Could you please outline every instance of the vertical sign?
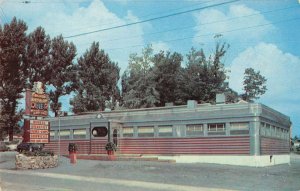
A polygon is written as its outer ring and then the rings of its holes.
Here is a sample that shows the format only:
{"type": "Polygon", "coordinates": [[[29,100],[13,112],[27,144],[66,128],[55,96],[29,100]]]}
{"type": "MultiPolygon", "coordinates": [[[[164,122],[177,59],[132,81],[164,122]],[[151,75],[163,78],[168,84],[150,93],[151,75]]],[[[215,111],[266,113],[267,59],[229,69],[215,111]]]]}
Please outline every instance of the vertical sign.
{"type": "Polygon", "coordinates": [[[26,90],[26,103],[25,114],[31,116],[47,117],[48,115],[48,96],[45,92],[44,94],[43,86],[41,82],[35,82],[33,90],[26,90]]]}

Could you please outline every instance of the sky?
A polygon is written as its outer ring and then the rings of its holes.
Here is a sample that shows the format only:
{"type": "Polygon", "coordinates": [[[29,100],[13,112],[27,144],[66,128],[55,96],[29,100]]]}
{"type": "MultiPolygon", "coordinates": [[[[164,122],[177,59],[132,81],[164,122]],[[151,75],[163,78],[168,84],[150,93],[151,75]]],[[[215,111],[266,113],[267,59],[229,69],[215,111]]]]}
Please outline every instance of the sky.
{"type": "MultiPolygon", "coordinates": [[[[71,41],[77,46],[77,56],[82,55],[90,46],[93,41],[99,42],[102,49],[106,51],[112,60],[117,62],[121,69],[121,74],[127,68],[129,55],[133,53],[141,53],[142,48],[151,43],[155,52],[164,51],[178,52],[185,56],[190,50],[192,46],[197,49],[203,48],[207,54],[212,54],[216,41],[215,35],[222,36],[217,39],[228,43],[230,47],[223,60],[224,65],[229,72],[229,86],[237,92],[242,93],[243,74],[245,69],[251,67],[267,78],[267,85],[268,91],[257,102],[262,103],[290,117],[293,124],[293,135],[300,135],[300,89],[298,84],[300,80],[300,4],[299,0],[216,0],[28,0],[0,0],[0,25],[11,21],[14,16],[25,21],[28,26],[28,33],[41,25],[52,38],[61,34],[66,40],[71,41]]],[[[63,110],[70,111],[69,102],[70,96],[65,96],[60,99],[63,104],[63,110]]]]}

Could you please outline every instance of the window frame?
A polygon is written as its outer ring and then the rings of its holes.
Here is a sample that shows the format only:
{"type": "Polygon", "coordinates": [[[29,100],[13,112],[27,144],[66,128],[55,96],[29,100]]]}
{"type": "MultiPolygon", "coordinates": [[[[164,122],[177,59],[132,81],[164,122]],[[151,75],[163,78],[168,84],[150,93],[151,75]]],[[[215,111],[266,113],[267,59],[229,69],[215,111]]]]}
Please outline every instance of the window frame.
{"type": "Polygon", "coordinates": [[[250,131],[249,124],[249,122],[231,122],[230,125],[230,135],[249,135],[250,131]],[[239,125],[238,128],[234,129],[233,126],[237,124],[239,125]],[[244,125],[246,126],[243,127],[243,125],[244,125]],[[242,128],[241,126],[242,125],[242,128]]]}
{"type": "Polygon", "coordinates": [[[226,135],[226,124],[224,123],[210,123],[208,124],[207,125],[207,133],[209,136],[214,135],[218,135],[223,136],[221,135],[226,135]],[[217,130],[213,131],[211,130],[213,125],[216,127],[213,127],[217,130]],[[222,128],[217,127],[220,126],[221,126],[222,124],[222,128]],[[223,130],[218,130],[218,129],[222,129],[223,130]]]}
{"type": "Polygon", "coordinates": [[[127,127],[123,127],[122,130],[122,137],[128,138],[133,137],[134,137],[134,127],[133,126],[129,126],[127,127]],[[132,129],[132,133],[129,133],[125,132],[124,134],[124,129],[132,129]],[[128,135],[132,135],[133,136],[128,136],[128,135]]]}
{"type": "Polygon", "coordinates": [[[69,128],[68,130],[62,130],[58,131],[58,137],[60,137],[60,139],[70,139],[70,135],[71,135],[69,128]],[[62,135],[62,132],[68,132],[68,135],[62,135]]]}
{"type": "Polygon", "coordinates": [[[204,124],[187,124],[186,127],[186,136],[189,137],[204,136],[204,124]],[[201,130],[195,130],[200,127],[201,130]],[[193,131],[190,130],[190,128],[193,128],[193,131]]]}
{"type": "Polygon", "coordinates": [[[154,138],[155,134],[154,126],[138,126],[137,129],[137,136],[141,138],[154,138]],[[141,129],[152,129],[151,133],[150,131],[148,132],[140,132],[141,129]]]}
{"type": "Polygon", "coordinates": [[[86,129],[84,128],[85,129],[81,128],[83,129],[73,129],[73,139],[86,139],[87,137],[86,129]],[[83,131],[86,133],[82,134],[75,134],[76,131],[83,131]]]}
{"type": "Polygon", "coordinates": [[[50,140],[55,140],[56,136],[55,138],[56,130],[50,130],[49,133],[50,140]],[[53,133],[53,136],[51,136],[51,133],[53,133]]]}
{"type": "Polygon", "coordinates": [[[173,137],[173,126],[171,125],[162,125],[158,126],[158,134],[157,132],[158,137],[173,137]],[[164,128],[168,128],[172,131],[164,132],[159,131],[164,128]]]}

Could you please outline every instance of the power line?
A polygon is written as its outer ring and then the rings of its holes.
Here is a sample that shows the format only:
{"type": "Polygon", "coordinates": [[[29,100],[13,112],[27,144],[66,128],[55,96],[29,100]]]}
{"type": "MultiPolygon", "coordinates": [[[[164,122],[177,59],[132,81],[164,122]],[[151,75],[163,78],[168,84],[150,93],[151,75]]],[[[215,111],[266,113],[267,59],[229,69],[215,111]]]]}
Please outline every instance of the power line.
{"type": "MultiPolygon", "coordinates": [[[[178,10],[182,10],[190,7],[194,7],[200,5],[205,4],[209,2],[217,1],[219,0],[210,0],[208,1],[202,2],[198,4],[195,4],[191,6],[184,7],[173,9],[166,10],[165,12],[175,11],[178,10]]],[[[72,31],[77,30],[90,28],[99,27],[100,25],[98,24],[96,25],[92,25],[94,26],[89,25],[85,25],[83,28],[83,26],[75,28],[72,28],[72,31]]],[[[111,26],[113,24],[121,24],[121,22],[107,22],[107,21],[111,21],[115,19],[107,19],[106,18],[106,22],[101,24],[101,26],[104,26],[108,24],[111,26]]],[[[145,15],[139,16],[139,19],[147,18],[147,17],[161,14],[161,12],[157,13],[152,13],[145,15]]],[[[69,29],[68,31],[70,31],[69,29]]],[[[65,32],[67,32],[66,30],[65,32]]]]}
{"type": "MultiPolygon", "coordinates": [[[[210,33],[194,36],[190,36],[181,38],[166,40],[160,42],[169,42],[180,41],[194,38],[198,38],[208,36],[214,36],[212,35],[227,33],[234,32],[242,30],[253,29],[261,27],[268,26],[274,24],[285,22],[290,22],[298,20],[300,20],[300,18],[292,18],[290,19],[286,19],[274,22],[263,24],[255,25],[247,27],[240,28],[224,31],[220,31],[216,33],[210,33]]],[[[136,45],[123,47],[108,49],[105,50],[107,51],[111,51],[125,49],[129,48],[142,47],[145,45],[143,44],[138,44],[140,45],[136,45]]],[[[0,49],[0,51],[12,50],[18,48],[20,48],[20,46],[14,46],[8,48],[0,49]]],[[[298,42],[297,40],[293,40],[290,42],[298,42]]]]}
{"type": "MultiPolygon", "coordinates": [[[[227,33],[242,30],[254,28],[266,26],[277,23],[280,23],[285,21],[289,22],[290,21],[298,20],[300,18],[291,18],[293,19],[282,20],[275,22],[264,24],[256,25],[248,27],[235,29],[226,31],[221,31],[217,33],[227,33]]],[[[214,33],[210,33],[201,35],[195,36],[193,36],[181,38],[174,39],[163,41],[161,42],[167,42],[180,41],[193,38],[197,38],[205,36],[211,36],[216,34],[214,33]]],[[[116,50],[128,48],[139,47],[144,46],[144,44],[142,45],[136,45],[124,47],[109,49],[106,50],[116,50]]],[[[271,12],[285,10],[291,8],[295,8],[293,7],[287,7],[285,8],[262,12],[265,13],[269,13],[271,12]]],[[[15,46],[7,48],[1,49],[0,50],[2,51],[11,50],[21,47],[19,46],[15,46]]],[[[247,15],[239,17],[231,18],[227,20],[230,20],[245,17],[253,16],[258,14],[253,14],[251,15],[247,15]]],[[[209,23],[204,23],[203,25],[214,23],[217,23],[227,21],[225,20],[219,20],[221,21],[216,21],[209,23]]],[[[160,31],[158,32],[154,32],[157,33],[166,32],[164,31],[160,31]]],[[[117,39],[112,39],[115,40],[119,40],[117,39]]],[[[174,30],[176,29],[171,29],[174,30]]],[[[151,34],[150,32],[149,34],[151,34]]]]}
{"type": "Polygon", "coordinates": [[[158,17],[156,17],[140,21],[129,23],[122,25],[115,26],[107,28],[97,30],[88,32],[81,33],[69,36],[64,37],[65,39],[70,38],[72,38],[87,35],[100,32],[106,31],[119,28],[130,26],[147,22],[161,19],[175,16],[187,13],[196,11],[205,9],[228,4],[240,1],[241,0],[233,0],[231,1],[225,2],[211,5],[203,7],[193,9],[185,11],[183,11],[166,15],[158,17]]]}
{"type": "Polygon", "coordinates": [[[4,9],[3,11],[2,7],[0,7],[1,12],[4,22],[8,23],[8,20],[5,13],[4,14],[4,9]]]}
{"type": "MultiPolygon", "coordinates": [[[[192,25],[184,27],[179,27],[171,29],[160,31],[150,33],[146,33],[142,35],[137,35],[127,38],[126,39],[126,40],[131,39],[137,38],[138,37],[152,35],[164,33],[174,31],[180,30],[184,30],[196,27],[200,27],[200,26],[212,24],[221,23],[229,21],[243,18],[250,17],[258,15],[271,13],[274,12],[281,11],[293,8],[299,7],[298,5],[296,6],[288,7],[280,9],[276,9],[268,11],[258,13],[247,15],[242,16],[238,17],[234,17],[227,19],[216,21],[211,22],[203,23],[199,25],[192,25]]],[[[109,42],[123,39],[125,38],[114,38],[116,39],[112,39],[101,41],[101,43],[105,42],[109,42]]]]}
{"type": "MultiPolygon", "coordinates": [[[[293,19],[288,19],[282,20],[275,22],[263,24],[257,25],[241,28],[235,29],[224,31],[220,31],[216,33],[210,33],[201,35],[185,37],[181,38],[173,39],[162,41],[163,42],[167,42],[180,41],[194,38],[198,38],[207,36],[211,36],[213,35],[227,33],[234,32],[242,30],[251,29],[262,27],[274,24],[285,22],[289,22],[297,20],[300,20],[300,18],[291,18],[293,19]]],[[[106,49],[106,51],[111,50],[115,50],[131,48],[140,47],[144,46],[144,44],[138,44],[140,45],[135,45],[131,46],[123,47],[118,48],[106,49]]]]}
{"type": "MultiPolygon", "coordinates": [[[[65,4],[66,2],[60,0],[58,1],[39,1],[23,0],[19,0],[15,1],[9,0],[10,1],[5,1],[5,3],[23,4],[40,3],[51,4],[55,3],[53,4],[65,4]]],[[[77,3],[81,3],[90,2],[90,0],[78,0],[76,1],[70,1],[67,3],[73,3],[73,4],[77,3]]]]}

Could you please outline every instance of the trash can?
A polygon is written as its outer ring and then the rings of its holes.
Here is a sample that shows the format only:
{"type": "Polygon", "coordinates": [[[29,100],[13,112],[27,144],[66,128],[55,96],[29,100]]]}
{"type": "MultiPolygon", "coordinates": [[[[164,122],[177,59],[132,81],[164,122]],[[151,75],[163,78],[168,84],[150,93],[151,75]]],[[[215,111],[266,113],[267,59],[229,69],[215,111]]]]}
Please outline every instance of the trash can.
{"type": "Polygon", "coordinates": [[[108,142],[105,147],[106,150],[108,155],[108,159],[111,160],[115,160],[116,158],[114,154],[114,153],[116,150],[117,149],[115,144],[112,142],[108,142]]]}
{"type": "Polygon", "coordinates": [[[78,149],[77,150],[77,145],[74,143],[69,143],[68,149],[69,153],[70,163],[72,164],[76,164],[77,160],[77,155],[76,153],[78,149]]]}

